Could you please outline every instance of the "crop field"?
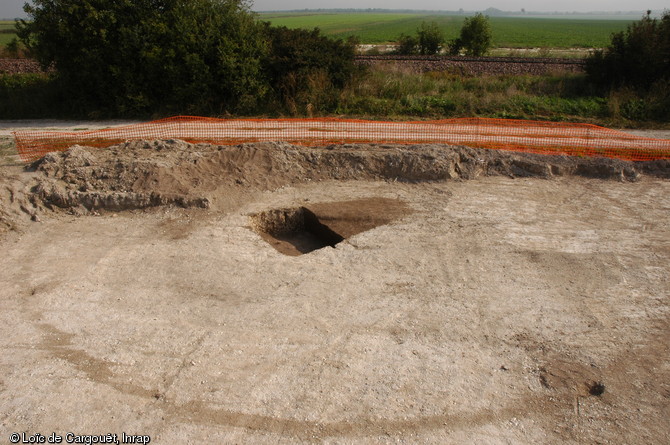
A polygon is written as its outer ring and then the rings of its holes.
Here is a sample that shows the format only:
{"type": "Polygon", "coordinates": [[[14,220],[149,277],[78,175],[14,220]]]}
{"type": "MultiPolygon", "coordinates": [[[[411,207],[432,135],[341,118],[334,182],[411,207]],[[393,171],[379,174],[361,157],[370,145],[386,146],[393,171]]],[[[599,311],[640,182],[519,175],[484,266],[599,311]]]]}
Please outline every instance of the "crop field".
{"type": "MultiPolygon", "coordinates": [[[[378,44],[396,41],[400,34],[413,34],[422,22],[436,22],[444,31],[447,40],[457,38],[465,16],[461,15],[440,15],[385,13],[330,13],[326,14],[306,13],[261,13],[260,18],[278,26],[311,29],[318,26],[326,35],[337,37],[357,36],[365,44],[378,44]]],[[[587,48],[602,47],[608,44],[612,33],[624,30],[634,20],[628,19],[552,18],[500,17],[490,17],[494,46],[512,48],[544,47],[551,48],[587,48]]]]}
{"type": "MultiPolygon", "coordinates": [[[[413,34],[423,21],[435,21],[442,28],[447,39],[453,39],[457,37],[465,16],[461,15],[431,15],[412,13],[259,13],[260,20],[268,21],[277,26],[311,29],[318,26],[326,35],[343,38],[357,36],[363,44],[379,44],[393,42],[402,34],[413,34]]],[[[490,17],[494,47],[509,48],[585,48],[603,47],[608,44],[612,33],[624,30],[634,19],[570,18],[490,17]]],[[[0,21],[0,46],[8,44],[15,36],[14,21],[0,21]]]]}
{"type": "Polygon", "coordinates": [[[0,46],[5,45],[8,43],[16,36],[15,31],[15,22],[10,20],[4,20],[0,22],[0,46]]]}

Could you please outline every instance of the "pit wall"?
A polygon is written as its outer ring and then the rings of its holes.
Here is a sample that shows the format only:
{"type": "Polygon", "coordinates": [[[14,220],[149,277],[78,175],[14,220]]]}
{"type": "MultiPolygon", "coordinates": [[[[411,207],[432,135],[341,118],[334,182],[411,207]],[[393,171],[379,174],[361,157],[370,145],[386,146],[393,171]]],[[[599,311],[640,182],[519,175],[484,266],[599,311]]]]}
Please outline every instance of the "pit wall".
{"type": "Polygon", "coordinates": [[[23,162],[32,162],[53,151],[63,151],[74,145],[105,147],[132,140],[178,139],[193,143],[208,143],[222,145],[271,141],[282,141],[298,145],[311,146],[364,143],[369,144],[445,144],[542,154],[613,158],[630,161],[670,159],[670,140],[646,138],[589,124],[581,124],[502,119],[468,118],[427,121],[399,122],[328,118],[308,119],[221,119],[187,116],[178,116],[150,122],[100,130],[72,132],[22,131],[13,132],[19,156],[23,162]]]}

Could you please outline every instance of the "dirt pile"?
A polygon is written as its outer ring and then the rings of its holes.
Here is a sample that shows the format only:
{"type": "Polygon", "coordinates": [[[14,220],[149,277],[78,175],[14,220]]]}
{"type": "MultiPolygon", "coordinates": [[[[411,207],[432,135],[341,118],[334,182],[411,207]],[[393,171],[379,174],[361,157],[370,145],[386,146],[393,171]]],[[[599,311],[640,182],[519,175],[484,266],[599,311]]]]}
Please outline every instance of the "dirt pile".
{"type": "Polygon", "coordinates": [[[122,210],[170,204],[176,204],[186,207],[209,207],[206,199],[193,196],[191,189],[196,189],[199,181],[197,177],[190,178],[191,183],[187,184],[190,163],[197,163],[197,152],[192,151],[185,143],[174,141],[154,144],[150,157],[138,152],[150,144],[127,143],[128,153],[122,154],[117,151],[120,147],[113,147],[108,151],[75,146],[62,153],[50,153],[34,165],[37,172],[42,174],[35,189],[35,193],[46,205],[64,208],[82,207],[89,210],[99,209],[122,210]],[[162,156],[160,152],[165,149],[176,156],[162,156]]]}
{"type": "Polygon", "coordinates": [[[25,175],[13,169],[0,168],[0,236],[4,231],[16,229],[20,221],[25,220],[40,221],[38,214],[40,210],[41,204],[34,194],[33,189],[35,182],[34,175],[25,175]]]}
{"type": "Polygon", "coordinates": [[[188,143],[177,140],[127,142],[104,149],[75,146],[64,152],[51,153],[28,167],[30,175],[6,181],[0,204],[0,224],[10,228],[17,212],[39,220],[38,212],[45,207],[51,209],[62,208],[79,214],[102,209],[115,211],[167,205],[206,208],[228,196],[280,188],[287,185],[326,180],[376,180],[414,182],[476,179],[483,176],[540,177],[574,175],[634,182],[642,173],[670,178],[670,161],[633,163],[614,160],[534,155],[511,152],[439,145],[344,145],[310,148],[275,142],[222,146],[188,143]]]}

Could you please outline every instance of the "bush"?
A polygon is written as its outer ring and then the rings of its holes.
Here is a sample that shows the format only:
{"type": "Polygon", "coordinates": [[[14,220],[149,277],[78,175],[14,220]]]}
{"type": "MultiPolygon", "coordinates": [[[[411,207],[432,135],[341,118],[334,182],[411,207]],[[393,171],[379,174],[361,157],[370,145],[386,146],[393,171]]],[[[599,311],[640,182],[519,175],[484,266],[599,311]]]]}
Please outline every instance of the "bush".
{"type": "Polygon", "coordinates": [[[0,74],[0,118],[5,119],[44,118],[64,117],[64,112],[70,112],[73,110],[63,110],[63,97],[55,86],[53,76],[42,74],[0,74]]]}
{"type": "Polygon", "coordinates": [[[329,40],[317,30],[310,31],[275,28],[256,20],[244,0],[35,0],[24,8],[31,19],[19,22],[17,32],[22,41],[45,67],[54,65],[57,73],[52,85],[58,88],[67,101],[66,108],[86,111],[89,116],[138,116],[182,113],[212,115],[266,111],[268,101],[291,113],[333,110],[337,107],[338,93],[357,70],[354,60],[355,41],[329,40]]]}
{"type": "Polygon", "coordinates": [[[403,34],[398,38],[398,46],[395,52],[396,54],[407,55],[421,54],[422,55],[432,55],[440,52],[445,41],[444,35],[438,25],[434,22],[429,23],[423,22],[417,30],[416,37],[403,34]]]}
{"type": "Polygon", "coordinates": [[[413,55],[418,53],[418,40],[416,37],[403,34],[402,33],[398,40],[398,45],[394,53],[401,55],[413,55]]]}
{"type": "Polygon", "coordinates": [[[348,82],[358,73],[359,69],[355,62],[356,41],[352,39],[347,40],[333,39],[323,36],[318,29],[311,30],[291,29],[284,27],[271,27],[266,23],[265,32],[269,39],[269,51],[263,62],[263,69],[271,87],[273,98],[279,101],[279,107],[285,109],[292,114],[296,114],[333,111],[337,106],[339,94],[348,82]]]}
{"type": "Polygon", "coordinates": [[[20,47],[19,43],[18,38],[13,38],[10,42],[6,44],[5,49],[8,55],[13,58],[18,58],[20,54],[20,47]]]}
{"type": "Polygon", "coordinates": [[[439,53],[445,41],[444,35],[441,30],[435,22],[431,22],[430,24],[423,22],[417,32],[418,47],[420,55],[430,55],[439,53]]]}
{"type": "Polygon", "coordinates": [[[630,87],[642,92],[647,91],[655,83],[670,80],[670,11],[665,12],[660,21],[651,18],[649,10],[641,20],[630,25],[625,32],[616,33],[612,35],[610,45],[603,50],[595,51],[592,56],[587,59],[586,70],[591,81],[597,85],[607,88],[617,88],[630,87]]]}
{"type": "Polygon", "coordinates": [[[17,24],[17,32],[21,40],[45,67],[54,64],[57,71],[59,84],[68,97],[90,110],[104,110],[107,114],[142,115],[158,111],[212,114],[252,109],[267,90],[261,71],[261,59],[267,48],[260,27],[242,0],[84,0],[33,0],[33,5],[27,4],[24,8],[30,18],[17,24]]]}
{"type": "Polygon", "coordinates": [[[648,92],[642,92],[632,89],[624,87],[616,89],[612,89],[609,94],[608,102],[610,115],[614,120],[635,121],[651,121],[666,122],[670,121],[670,81],[664,80],[653,83],[648,92]]]}
{"type": "Polygon", "coordinates": [[[450,44],[450,52],[453,54],[459,54],[463,49],[468,56],[484,56],[490,48],[492,43],[492,34],[490,25],[487,17],[478,12],[475,16],[466,18],[460,32],[460,36],[450,44]]]}

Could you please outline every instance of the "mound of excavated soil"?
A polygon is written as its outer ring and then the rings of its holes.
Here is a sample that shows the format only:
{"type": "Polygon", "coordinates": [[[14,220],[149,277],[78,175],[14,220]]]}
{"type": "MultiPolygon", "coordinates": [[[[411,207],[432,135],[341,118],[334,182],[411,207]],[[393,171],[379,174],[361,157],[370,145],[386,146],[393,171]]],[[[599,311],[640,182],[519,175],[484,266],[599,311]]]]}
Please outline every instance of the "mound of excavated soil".
{"type": "Polygon", "coordinates": [[[32,166],[40,175],[35,191],[40,200],[47,205],[68,208],[123,210],[169,204],[191,207],[209,207],[216,190],[241,187],[257,190],[271,190],[285,185],[319,180],[386,180],[416,182],[476,178],[480,176],[503,175],[515,177],[576,175],[621,180],[634,180],[642,173],[668,176],[668,162],[632,163],[613,160],[534,155],[461,147],[430,145],[404,146],[350,145],[308,148],[279,143],[262,143],[233,146],[193,145],[181,141],[169,140],[152,142],[140,141],[130,142],[104,149],[98,149],[75,146],[65,152],[49,154],[32,166]]]}
{"type": "Polygon", "coordinates": [[[82,213],[102,209],[114,211],[166,205],[207,208],[217,202],[223,208],[238,196],[259,191],[276,189],[286,185],[325,180],[376,180],[416,182],[473,179],[483,176],[542,177],[573,175],[634,182],[642,173],[670,178],[670,161],[635,163],[606,159],[579,158],[562,156],[548,156],[440,145],[345,145],[310,148],[281,143],[259,143],[234,146],[196,145],[176,140],[158,141],[133,141],[103,149],[75,146],[64,152],[52,152],[27,168],[33,173],[23,178],[6,181],[0,199],[0,228],[11,228],[19,213],[38,220],[40,210],[60,208],[82,213]]]}

